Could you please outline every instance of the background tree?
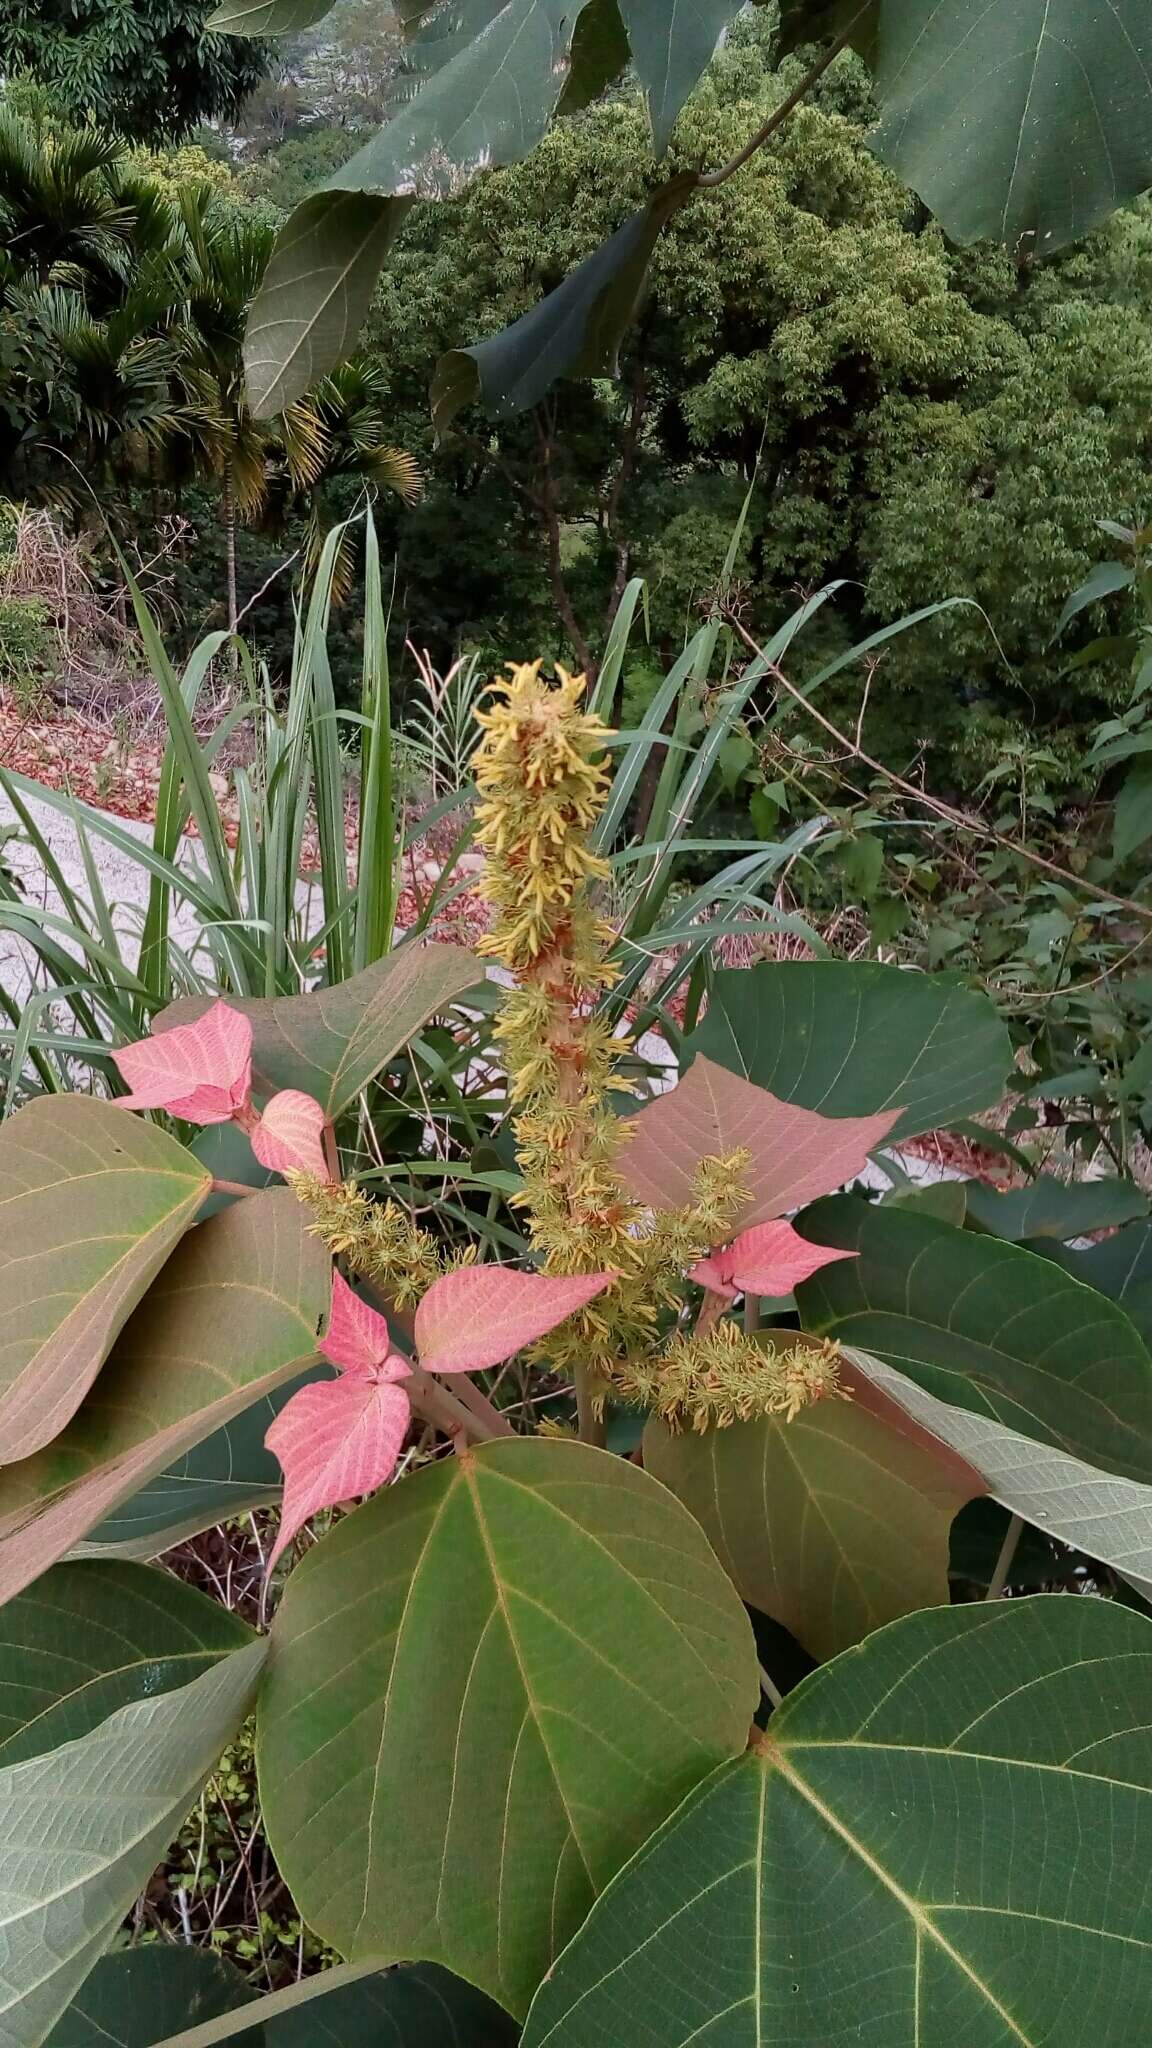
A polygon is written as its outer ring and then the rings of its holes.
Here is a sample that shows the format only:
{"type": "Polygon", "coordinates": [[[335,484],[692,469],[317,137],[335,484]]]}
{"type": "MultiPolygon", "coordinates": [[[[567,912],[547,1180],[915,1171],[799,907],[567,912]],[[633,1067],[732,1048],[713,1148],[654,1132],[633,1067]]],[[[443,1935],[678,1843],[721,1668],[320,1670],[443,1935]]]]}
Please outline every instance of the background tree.
{"type": "Polygon", "coordinates": [[[184,138],[202,121],[234,115],[267,70],[268,46],[259,40],[242,40],[206,31],[204,24],[212,9],[211,0],[148,0],[148,6],[125,5],[123,0],[10,0],[0,12],[0,73],[28,72],[51,93],[56,112],[77,122],[89,116],[119,135],[142,141],[184,138]]]}

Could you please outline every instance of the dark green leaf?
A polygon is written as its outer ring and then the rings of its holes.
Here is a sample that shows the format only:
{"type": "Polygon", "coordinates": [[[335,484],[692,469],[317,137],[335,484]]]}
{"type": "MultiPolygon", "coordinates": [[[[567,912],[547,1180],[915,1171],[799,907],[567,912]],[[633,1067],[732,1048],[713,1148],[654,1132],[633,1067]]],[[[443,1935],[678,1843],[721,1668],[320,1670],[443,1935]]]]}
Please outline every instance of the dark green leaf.
{"type": "Polygon", "coordinates": [[[225,1657],[181,1689],[123,1707],[86,1735],[58,1750],[0,1770],[0,1955],[0,2048],[28,2048],[44,2040],[79,1988],[194,1803],[202,1784],[251,1706],[268,1644],[257,1641],[225,1657]]]}
{"type": "Polygon", "coordinates": [[[229,1611],[168,1574],[138,1564],[108,1561],[60,1565],[46,1574],[36,1586],[0,1608],[0,1768],[42,1754],[87,1733],[123,1705],[178,1689],[225,1655],[251,1641],[251,1632],[229,1611]]]}
{"type": "Polygon", "coordinates": [[[1141,762],[1127,777],[1116,799],[1114,810],[1112,853],[1115,862],[1124,863],[1152,837],[1152,766],[1141,762]]]}
{"type": "Polygon", "coordinates": [[[1152,2001],[1152,1895],[1143,1877],[1152,1856],[1152,1746],[1147,1735],[1152,1629],[1144,1619],[1105,1602],[1059,1596],[927,1612],[899,1621],[805,1680],[774,1714],[760,1751],[722,1769],[697,1790],[618,1875],[535,1998],[522,2048],[758,2048],[818,2048],[853,2040],[883,2048],[1083,2048],[1084,2042],[1139,2042],[1152,2001]]]}
{"type": "MultiPolygon", "coordinates": [[[[407,945],[342,983],[306,995],[268,999],[229,998],[231,1005],[249,1017],[253,1026],[253,1075],[258,1090],[298,1089],[319,1099],[329,1117],[337,1117],[380,1070],[434,1014],[447,1008],[484,976],[481,964],[461,948],[442,944],[407,945]]],[[[192,1021],[211,1005],[209,999],[190,997],[173,1004],[156,1020],[155,1029],[162,1030],[192,1021]]]]}
{"type": "Polygon", "coordinates": [[[1009,1036],[990,1001],[945,979],[872,963],[816,962],[764,963],[749,970],[721,970],[715,975],[706,1018],[689,1045],[784,1099],[832,1116],[860,1115],[899,1106],[904,1112],[892,1131],[894,1139],[950,1123],[998,1101],[1013,1061],[1009,1036]]]}
{"type": "Polygon", "coordinates": [[[620,78],[629,65],[631,54],[627,36],[620,15],[618,0],[587,0],[577,22],[572,44],[569,74],[556,111],[561,116],[575,114],[594,102],[613,83],[620,78]]]}
{"type": "Polygon", "coordinates": [[[665,152],[681,107],[714,54],[721,35],[743,6],[743,0],[619,0],[636,70],[646,96],[655,146],[658,154],[665,152]]]}
{"type": "Polygon", "coordinates": [[[1054,637],[1057,641],[1071,622],[1080,612],[1111,594],[1132,588],[1135,580],[1134,570],[1128,565],[1118,562],[1105,562],[1096,566],[1085,581],[1068,600],[1060,617],[1054,637]]]}
{"type": "MultiPolygon", "coordinates": [[[[149,1945],[102,1957],[49,2037],[45,2048],[155,2048],[174,2032],[228,2014],[251,2004],[256,1996],[230,1963],[204,1950],[175,1945],[149,1945]]],[[[240,2021],[227,2038],[233,2048],[271,2048],[262,2028],[255,2026],[239,2031],[240,2021]]]]}
{"type": "Polygon", "coordinates": [[[786,55],[802,45],[816,42],[825,43],[848,32],[852,45],[872,64],[875,59],[883,0],[832,0],[780,0],[780,55],[786,55]]]}
{"type": "Polygon", "coordinates": [[[663,1488],[626,1461],[573,1442],[499,1440],[388,1487],[319,1542],[291,1577],[275,1622],[273,1667],[261,1700],[258,1754],[265,1814],[276,1858],[306,1920],[349,1959],[400,1953],[444,1962],[519,2012],[599,1889],[658,1821],[715,1762],[743,1746],[759,1688],[748,1619],[695,1521],[663,1488]]]}
{"type": "Polygon", "coordinates": [[[1028,1187],[1001,1193],[975,1180],[965,1183],[967,1215],[986,1231],[1012,1243],[1043,1237],[1066,1241],[1102,1229],[1115,1227],[1148,1215],[1148,1199],[1131,1183],[1113,1179],[1068,1184],[1048,1175],[1039,1175],[1028,1187]]]}
{"type": "Polygon", "coordinates": [[[1152,1358],[1128,1316],[1100,1294],[1067,1276],[1060,1267],[1021,1248],[886,1206],[841,1197],[804,1212],[803,1228],[813,1241],[857,1251],[859,1256],[825,1268],[796,1292],[805,1328],[888,1362],[937,1396],[1112,1472],[1147,1483],[1152,1479],[1152,1358]]]}
{"type": "Polygon", "coordinates": [[[644,1436],[644,1467],[671,1489],[696,1516],[744,1600],[784,1625],[819,1660],[833,1656],[887,1622],[922,1607],[948,1604],[949,1535],[954,1516],[984,1485],[978,1475],[895,1417],[870,1411],[863,1401],[827,1400],[802,1410],[793,1421],[768,1417],[707,1432],[672,1434],[654,1418],[644,1436]]]}
{"type": "Polygon", "coordinates": [[[258,2001],[256,2033],[232,2031],[224,2018],[193,2026],[162,2040],[155,2036],[155,2048],[247,2048],[251,2039],[253,2048],[516,2048],[520,2031],[507,2014],[470,1985],[435,1965],[424,1964],[383,1970],[364,1965],[335,1967],[258,2001]]]}
{"type": "Polygon", "coordinates": [[[281,231],[248,319],[244,355],[249,403],[258,417],[274,415],[292,404],[348,354],[369,307],[379,274],[411,201],[368,191],[320,188],[297,207],[281,231]]]}
{"type": "Polygon", "coordinates": [[[984,1477],[990,1492],[1002,1506],[1059,1543],[1110,1566],[1146,1591],[1152,1590],[1152,1488],[1110,1476],[1059,1451],[1044,1447],[988,1418],[941,1402],[914,1382],[865,1354],[854,1350],[848,1357],[852,1377],[879,1389],[940,1442],[955,1450],[984,1477]]]}
{"type": "MultiPolygon", "coordinates": [[[[953,1522],[950,1545],[950,1577],[987,1587],[991,1582],[1012,1523],[1011,1513],[996,1501],[983,1496],[968,1503],[953,1522]]],[[[1024,1526],[1012,1556],[1008,1582],[1014,1587],[1032,1587],[1053,1581],[1067,1569],[1067,1554],[1035,1528],[1024,1526]]]]}
{"type": "Polygon", "coordinates": [[[1152,1224],[1135,1223],[1088,1249],[1067,1254],[1060,1260],[1067,1270],[1121,1305],[1148,1345],[1152,1348],[1152,1224]]]}
{"type": "Polygon", "coordinates": [[[693,174],[672,180],[542,302],[498,336],[440,357],[431,389],[432,418],[441,437],[463,407],[482,399],[486,408],[497,417],[522,411],[538,402],[558,377],[616,376],[620,343],[633,317],[654,248],[666,223],[696,188],[693,174]]]}
{"type": "Polygon", "coordinates": [[[964,242],[989,237],[1042,258],[1090,230],[1152,183],[1152,15],[1145,0],[1012,0],[1010,5],[988,5],[985,0],[956,0],[926,8],[923,0],[883,0],[876,84],[883,112],[874,146],[939,216],[946,232],[964,242]]]}

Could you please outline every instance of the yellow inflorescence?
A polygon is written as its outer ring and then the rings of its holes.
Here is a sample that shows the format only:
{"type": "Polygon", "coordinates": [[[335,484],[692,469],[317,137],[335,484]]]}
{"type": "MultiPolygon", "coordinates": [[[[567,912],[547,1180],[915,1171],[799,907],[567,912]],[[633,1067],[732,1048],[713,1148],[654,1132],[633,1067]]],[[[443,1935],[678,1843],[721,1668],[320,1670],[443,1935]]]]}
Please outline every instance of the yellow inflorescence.
{"type": "Polygon", "coordinates": [[[296,1193],[312,1212],[311,1233],[321,1239],[333,1255],[343,1257],[353,1272],[374,1283],[400,1309],[412,1308],[448,1265],[434,1236],[415,1225],[405,1211],[393,1201],[378,1204],[351,1182],[333,1183],[302,1173],[292,1173],[288,1177],[296,1193]]]}
{"type": "Polygon", "coordinates": [[[702,1335],[679,1332],[659,1357],[633,1360],[617,1379],[627,1397],[659,1414],[673,1431],[688,1427],[700,1432],[765,1415],[792,1421],[802,1409],[824,1398],[851,1398],[839,1382],[839,1355],[833,1343],[814,1345],[799,1339],[776,1347],[746,1335],[736,1322],[726,1321],[702,1335]]]}

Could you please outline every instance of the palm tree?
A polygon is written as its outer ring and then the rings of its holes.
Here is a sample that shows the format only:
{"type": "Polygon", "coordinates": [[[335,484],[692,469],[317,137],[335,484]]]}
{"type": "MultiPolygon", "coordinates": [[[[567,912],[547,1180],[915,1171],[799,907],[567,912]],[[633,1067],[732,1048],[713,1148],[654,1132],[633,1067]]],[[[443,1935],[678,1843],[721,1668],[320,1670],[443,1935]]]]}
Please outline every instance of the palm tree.
{"type": "Polygon", "coordinates": [[[199,458],[221,478],[221,514],[226,534],[228,622],[234,632],[239,615],[236,563],[236,526],[282,518],[287,507],[303,504],[309,516],[308,558],[315,559],[324,533],[319,494],[336,477],[356,476],[410,500],[421,491],[420,471],[413,458],[384,443],[381,377],[366,365],[346,364],[270,422],[255,418],[247,402],[241,347],[248,308],[260,285],[275,241],[275,230],[258,220],[221,209],[209,191],[192,187],[181,196],[186,297],[180,337],[180,364],[199,458]]]}

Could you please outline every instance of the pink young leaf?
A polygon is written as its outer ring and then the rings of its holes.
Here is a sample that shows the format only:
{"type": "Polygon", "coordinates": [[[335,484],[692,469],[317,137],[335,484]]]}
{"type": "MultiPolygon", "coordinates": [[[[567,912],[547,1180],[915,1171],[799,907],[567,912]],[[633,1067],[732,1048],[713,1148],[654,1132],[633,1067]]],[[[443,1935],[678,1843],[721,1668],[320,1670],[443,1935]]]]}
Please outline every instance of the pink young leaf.
{"type": "Polygon", "coordinates": [[[396,1352],[385,1317],[364,1302],[338,1272],[333,1271],[331,1309],[327,1333],[319,1348],[323,1355],[344,1372],[361,1377],[374,1374],[393,1379],[405,1376],[410,1368],[396,1352]],[[395,1370],[385,1371],[391,1365],[395,1370]]]}
{"type": "Polygon", "coordinates": [[[194,1023],[157,1034],[115,1052],[114,1057],[132,1092],[119,1100],[119,1106],[136,1109],[164,1109],[195,1124],[225,1123],[248,1102],[251,1084],[252,1026],[246,1017],[219,1000],[194,1023]]]}
{"type": "Polygon", "coordinates": [[[385,1379],[346,1375],[334,1381],[312,1383],[293,1396],[267,1432],[265,1444],[278,1458],[286,1478],[280,1530],[269,1563],[269,1571],[304,1523],[320,1510],[373,1491],[391,1477],[412,1415],[404,1389],[385,1379]]]}
{"type": "Polygon", "coordinates": [[[731,1300],[740,1292],[774,1298],[783,1297],[826,1265],[859,1254],[815,1245],[802,1237],[789,1222],[771,1221],[745,1230],[728,1246],[715,1252],[692,1269],[688,1277],[731,1300]]]}
{"type": "Polygon", "coordinates": [[[324,1110],[315,1099],[301,1091],[287,1090],[273,1095],[250,1133],[253,1153],[260,1163],[271,1170],[282,1173],[289,1170],[304,1171],[326,1181],[332,1177],[323,1146],[324,1110]]]}
{"type": "Polygon", "coordinates": [[[567,1319],[608,1287],[615,1276],[609,1273],[568,1277],[545,1276],[492,1265],[462,1268],[434,1282],[420,1303],[415,1316],[415,1337],[421,1365],[430,1372],[446,1373],[475,1371],[502,1363],[567,1319]]]}
{"type": "Polygon", "coordinates": [[[649,1207],[660,1210],[689,1204],[693,1199],[695,1175],[701,1161],[747,1150],[751,1162],[742,1177],[751,1197],[740,1220],[745,1226],[778,1217],[842,1186],[861,1172],[870,1151],[882,1141],[902,1113],[898,1108],[863,1117],[831,1118],[776,1098],[771,1093],[703,1057],[698,1057],[680,1083],[641,1111],[620,1158],[620,1170],[635,1196],[649,1207]]]}

